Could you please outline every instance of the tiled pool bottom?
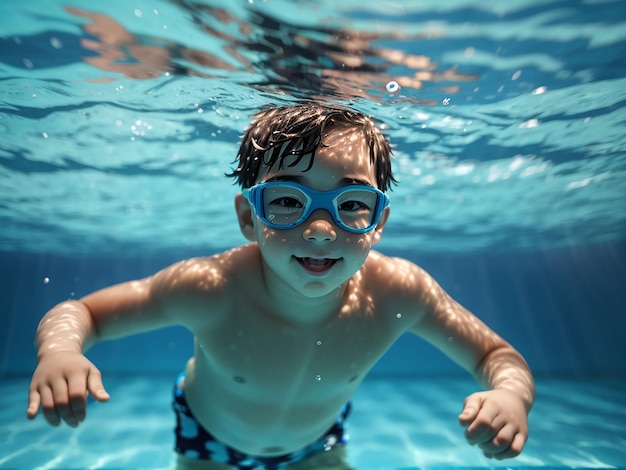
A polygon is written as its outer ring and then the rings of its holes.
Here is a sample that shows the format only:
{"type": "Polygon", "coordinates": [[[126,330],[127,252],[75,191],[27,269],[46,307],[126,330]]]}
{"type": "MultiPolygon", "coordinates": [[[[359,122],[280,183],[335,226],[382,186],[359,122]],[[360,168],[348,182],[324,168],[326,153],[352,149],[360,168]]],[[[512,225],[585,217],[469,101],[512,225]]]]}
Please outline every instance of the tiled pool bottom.
{"type": "MultiPolygon", "coordinates": [[[[350,422],[351,441],[348,447],[348,458],[354,469],[442,468],[543,467],[577,468],[626,467],[626,379],[601,379],[577,380],[537,379],[538,397],[531,416],[531,436],[524,453],[519,458],[499,462],[486,459],[478,449],[468,446],[456,418],[465,396],[475,390],[472,380],[459,378],[424,379],[372,379],[365,382],[354,397],[354,407],[350,422]]],[[[112,399],[106,404],[91,403],[86,421],[77,429],[48,427],[40,415],[35,421],[26,421],[25,414],[28,382],[26,378],[0,380],[0,468],[170,468],[173,461],[172,444],[173,415],[170,409],[170,393],[175,376],[117,377],[105,376],[105,383],[112,399]]]]}

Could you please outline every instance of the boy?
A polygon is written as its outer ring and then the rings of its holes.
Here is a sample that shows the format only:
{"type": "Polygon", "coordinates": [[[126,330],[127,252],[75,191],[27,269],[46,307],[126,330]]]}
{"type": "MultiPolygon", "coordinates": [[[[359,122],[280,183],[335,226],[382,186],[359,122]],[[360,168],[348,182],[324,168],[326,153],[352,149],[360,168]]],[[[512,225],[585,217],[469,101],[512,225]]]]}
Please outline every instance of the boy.
{"type": "Polygon", "coordinates": [[[76,301],[62,302],[45,315],[37,331],[38,365],[32,378],[27,415],[33,419],[41,406],[48,423],[76,426],[85,418],[87,391],[98,401],[108,400],[98,369],[82,354],[94,342],[175,324],[185,325],[195,336],[195,352],[175,385],[176,447],[179,468],[328,468],[343,465],[344,422],[349,412],[349,399],[374,364],[404,332],[413,332],[434,344],[472,374],[488,390],[467,396],[459,419],[469,443],[478,445],[486,455],[500,459],[519,455],[528,436],[527,416],[534,399],[534,381],[522,356],[482,322],[448,296],[426,272],[407,260],[387,257],[370,249],[380,240],[390,209],[386,191],[395,180],[391,171],[391,147],[371,119],[358,112],[338,107],[304,104],[266,110],[258,113],[243,139],[233,176],[244,190],[234,200],[241,232],[251,243],[212,257],[186,260],[169,267],[148,278],[108,287],[76,301]]]}

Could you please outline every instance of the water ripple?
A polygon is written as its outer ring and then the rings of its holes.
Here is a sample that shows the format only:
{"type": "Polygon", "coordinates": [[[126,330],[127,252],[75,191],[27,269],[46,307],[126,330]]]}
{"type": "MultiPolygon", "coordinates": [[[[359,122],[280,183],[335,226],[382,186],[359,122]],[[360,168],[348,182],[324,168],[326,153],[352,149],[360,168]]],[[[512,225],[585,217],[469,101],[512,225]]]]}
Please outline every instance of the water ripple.
{"type": "Polygon", "coordinates": [[[240,239],[230,201],[236,191],[222,175],[230,170],[240,136],[252,113],[264,105],[291,103],[303,98],[338,101],[368,113],[380,121],[395,148],[394,169],[402,184],[392,194],[393,213],[381,248],[410,244],[430,252],[487,249],[519,249],[589,243],[626,238],[626,215],[621,208],[626,190],[626,63],[626,39],[622,2],[607,0],[600,3],[527,0],[489,4],[467,0],[365,4],[361,2],[233,2],[221,5],[185,0],[138,2],[132,10],[109,5],[44,8],[43,0],[35,0],[19,11],[0,3],[3,28],[0,38],[0,179],[0,217],[5,224],[0,239],[2,249],[90,250],[106,242],[112,251],[130,246],[222,249],[240,239]],[[222,221],[222,226],[209,238],[192,228],[187,216],[222,221]],[[166,215],[170,224],[164,229],[159,220],[166,215]],[[72,219],[54,220],[71,213],[72,219]],[[66,244],[76,234],[76,243],[66,244]]]}

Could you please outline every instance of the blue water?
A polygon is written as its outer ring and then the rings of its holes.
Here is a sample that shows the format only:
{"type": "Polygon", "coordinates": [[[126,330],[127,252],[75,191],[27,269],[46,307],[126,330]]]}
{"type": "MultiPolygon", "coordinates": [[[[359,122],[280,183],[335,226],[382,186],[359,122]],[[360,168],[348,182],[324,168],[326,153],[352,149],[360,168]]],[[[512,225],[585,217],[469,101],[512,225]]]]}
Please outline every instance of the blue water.
{"type": "Polygon", "coordinates": [[[89,420],[77,430],[48,428],[41,419],[28,423],[24,417],[28,378],[35,366],[34,331],[43,313],[57,302],[118,282],[145,276],[181,258],[211,254],[244,242],[236,223],[232,201],[237,190],[223,174],[230,170],[243,130],[258,107],[306,98],[339,102],[366,112],[378,119],[394,147],[393,167],[400,184],[391,192],[392,214],[379,249],[387,254],[405,256],[429,270],[445,289],[523,352],[537,377],[538,399],[531,417],[531,438],[521,457],[496,465],[465,444],[455,419],[464,396],[475,389],[466,375],[439,352],[413,337],[402,338],[374,369],[356,396],[348,458],[355,468],[539,466],[566,467],[626,467],[626,220],[626,3],[622,0],[395,1],[179,0],[90,2],[0,1],[0,468],[168,467],[172,459],[169,393],[172,381],[192,351],[187,331],[173,328],[95,346],[89,354],[103,372],[113,395],[111,403],[91,406],[89,420]]]}
{"type": "MultiPolygon", "coordinates": [[[[354,410],[349,427],[348,461],[355,469],[464,468],[511,468],[534,467],[604,468],[625,467],[624,452],[626,445],[624,397],[626,379],[606,379],[592,382],[560,379],[543,380],[539,384],[536,406],[530,417],[532,433],[524,453],[516,459],[500,462],[487,460],[478,449],[468,446],[456,421],[459,410],[458,398],[474,390],[473,380],[465,378],[424,378],[367,379],[354,397],[354,410]]],[[[117,376],[105,381],[112,398],[107,404],[92,403],[87,420],[76,430],[66,427],[52,430],[41,420],[26,425],[23,421],[23,396],[28,382],[16,379],[3,382],[0,388],[4,401],[10,406],[0,409],[0,432],[4,441],[0,457],[0,468],[169,468],[173,461],[173,413],[169,410],[174,376],[146,375],[141,377],[117,376]]]]}
{"type": "MultiPolygon", "coordinates": [[[[626,188],[626,64],[625,4],[622,0],[414,1],[378,2],[280,1],[193,2],[189,0],[169,1],[101,2],[96,9],[106,17],[94,20],[45,0],[0,2],[0,135],[0,199],[1,249],[68,254],[187,249],[221,250],[243,241],[234,220],[232,201],[236,189],[223,174],[230,170],[243,129],[260,105],[288,103],[297,98],[328,99],[353,106],[382,120],[395,150],[394,167],[401,183],[392,194],[392,215],[381,248],[408,246],[421,252],[536,249],[620,240],[626,237],[626,217],[622,203],[626,188]],[[396,93],[388,93],[388,83],[404,83],[396,93]]],[[[95,10],[92,1],[71,2],[87,11],[95,10]]]]}

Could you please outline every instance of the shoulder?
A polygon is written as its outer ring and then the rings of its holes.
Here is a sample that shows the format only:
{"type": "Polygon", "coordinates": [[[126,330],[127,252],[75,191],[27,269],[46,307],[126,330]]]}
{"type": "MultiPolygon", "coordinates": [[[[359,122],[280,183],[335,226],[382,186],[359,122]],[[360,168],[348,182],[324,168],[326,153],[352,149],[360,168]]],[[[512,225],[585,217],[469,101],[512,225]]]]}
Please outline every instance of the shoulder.
{"type": "Polygon", "coordinates": [[[150,298],[170,315],[174,315],[178,318],[187,315],[195,316],[195,312],[204,312],[208,309],[215,313],[228,311],[236,298],[249,289],[252,284],[250,279],[258,269],[258,249],[254,243],[211,256],[187,259],[174,264],[160,271],[150,278],[149,283],[150,298]]]}
{"type": "Polygon", "coordinates": [[[430,278],[427,272],[416,264],[404,258],[387,256],[377,251],[372,251],[369,256],[364,266],[368,278],[378,281],[387,279],[391,285],[388,287],[394,287],[400,279],[406,287],[415,286],[430,278]]]}
{"type": "Polygon", "coordinates": [[[180,261],[156,273],[152,278],[152,291],[168,293],[181,292],[200,292],[208,293],[214,291],[219,291],[227,288],[242,275],[254,270],[254,266],[258,264],[258,250],[255,245],[251,244],[207,257],[197,257],[180,261]]]}
{"type": "Polygon", "coordinates": [[[363,268],[364,279],[369,290],[376,294],[380,298],[396,304],[396,308],[418,307],[419,310],[432,304],[440,295],[440,288],[434,279],[421,267],[409,260],[403,258],[387,256],[372,250],[363,268]]]}

